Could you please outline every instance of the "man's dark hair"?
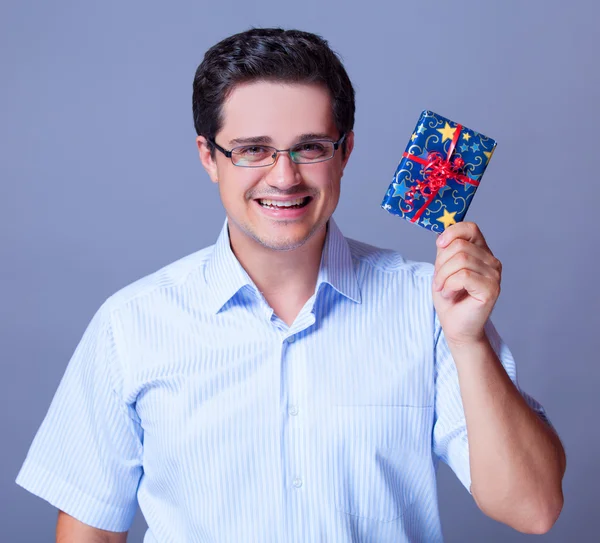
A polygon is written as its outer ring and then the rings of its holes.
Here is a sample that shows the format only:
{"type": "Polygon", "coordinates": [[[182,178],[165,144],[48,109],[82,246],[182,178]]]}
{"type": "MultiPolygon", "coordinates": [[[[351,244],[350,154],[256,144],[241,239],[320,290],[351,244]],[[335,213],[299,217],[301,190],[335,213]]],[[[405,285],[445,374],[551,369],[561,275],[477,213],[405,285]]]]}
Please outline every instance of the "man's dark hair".
{"type": "MultiPolygon", "coordinates": [[[[347,73],[336,53],[331,50],[326,40],[316,34],[295,30],[285,30],[278,28],[254,28],[227,38],[210,48],[196,71],[193,86],[193,114],[196,133],[212,139],[223,126],[222,106],[237,84],[255,81],[275,81],[287,83],[315,83],[323,85],[329,90],[332,102],[334,121],[340,134],[349,132],[353,129],[355,109],[355,93],[347,73]]],[[[345,154],[345,141],[341,147],[345,154]]]]}

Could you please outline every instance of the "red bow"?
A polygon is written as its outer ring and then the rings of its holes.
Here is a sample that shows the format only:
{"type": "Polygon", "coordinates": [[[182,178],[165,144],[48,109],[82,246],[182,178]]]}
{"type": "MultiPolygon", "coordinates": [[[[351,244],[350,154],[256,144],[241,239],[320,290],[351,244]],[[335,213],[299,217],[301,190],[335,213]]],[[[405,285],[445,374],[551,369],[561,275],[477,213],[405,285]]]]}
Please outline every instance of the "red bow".
{"type": "Polygon", "coordinates": [[[401,208],[406,214],[414,209],[414,200],[417,193],[422,194],[426,199],[425,203],[412,218],[410,222],[416,222],[437,195],[440,189],[446,185],[449,179],[453,179],[462,184],[469,183],[477,186],[479,182],[463,174],[465,163],[462,157],[455,157],[452,163],[450,160],[462,129],[462,125],[457,125],[453,139],[448,150],[447,156],[445,159],[440,152],[429,152],[426,159],[415,155],[404,152],[403,157],[407,158],[424,166],[423,171],[423,180],[417,181],[416,185],[410,188],[404,196],[404,201],[408,207],[408,209],[401,208]]]}

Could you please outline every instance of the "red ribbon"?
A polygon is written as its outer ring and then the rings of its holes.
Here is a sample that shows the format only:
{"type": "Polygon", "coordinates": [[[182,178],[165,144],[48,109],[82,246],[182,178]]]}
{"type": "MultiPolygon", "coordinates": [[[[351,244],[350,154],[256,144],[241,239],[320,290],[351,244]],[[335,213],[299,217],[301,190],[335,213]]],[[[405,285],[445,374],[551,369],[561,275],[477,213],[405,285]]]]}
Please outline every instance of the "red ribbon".
{"type": "Polygon", "coordinates": [[[448,151],[446,158],[443,158],[442,154],[438,152],[429,152],[426,159],[409,153],[403,153],[403,157],[424,165],[423,172],[423,181],[417,181],[417,184],[407,191],[404,198],[405,203],[409,206],[409,210],[401,209],[405,212],[410,212],[414,208],[413,204],[416,193],[422,194],[426,201],[410,221],[415,223],[435,198],[440,190],[446,185],[449,179],[453,179],[462,184],[468,183],[477,186],[479,182],[470,178],[462,173],[465,163],[461,157],[456,157],[451,163],[450,159],[455,149],[460,133],[462,129],[462,125],[458,124],[448,151]]]}

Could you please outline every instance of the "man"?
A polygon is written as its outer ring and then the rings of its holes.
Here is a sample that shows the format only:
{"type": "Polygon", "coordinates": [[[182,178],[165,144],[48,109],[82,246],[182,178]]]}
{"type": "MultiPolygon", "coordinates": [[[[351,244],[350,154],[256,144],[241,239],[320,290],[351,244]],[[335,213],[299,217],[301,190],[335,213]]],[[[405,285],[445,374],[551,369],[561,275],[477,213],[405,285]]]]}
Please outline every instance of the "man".
{"type": "Polygon", "coordinates": [[[475,223],[451,225],[438,239],[435,267],[343,237],[331,216],[338,204],[341,178],[353,150],[354,91],[343,66],[324,40],[306,32],[256,28],[223,40],[207,52],[194,80],[193,106],[200,158],[212,181],[217,183],[227,218],[216,244],[170,265],[112,295],[96,313],[77,348],[16,482],[59,508],[57,540],[124,542],[138,502],[149,526],[144,542],[189,542],[442,541],[434,476],[439,459],[449,464],[486,514],[525,533],[544,533],[553,525],[562,507],[563,448],[539,404],[517,388],[513,357],[488,319],[500,291],[501,267],[475,223]]]}

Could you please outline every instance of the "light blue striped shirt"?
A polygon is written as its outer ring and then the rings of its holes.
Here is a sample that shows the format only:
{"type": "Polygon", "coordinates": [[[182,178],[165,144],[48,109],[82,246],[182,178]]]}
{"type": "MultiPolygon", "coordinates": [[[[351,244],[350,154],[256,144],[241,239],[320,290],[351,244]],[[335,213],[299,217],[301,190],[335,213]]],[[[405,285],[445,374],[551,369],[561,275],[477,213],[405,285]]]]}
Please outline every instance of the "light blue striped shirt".
{"type": "MultiPolygon", "coordinates": [[[[309,299],[290,328],[278,318],[231,252],[226,222],[216,244],[173,263],[115,293],[98,310],[77,347],[17,478],[18,484],[88,525],[111,531],[128,531],[138,504],[148,524],[144,543],[223,542],[427,542],[442,542],[436,487],[436,467],[440,459],[449,465],[468,490],[470,486],[468,443],[457,373],[434,310],[431,294],[432,264],[408,261],[398,253],[344,238],[332,218],[329,225],[314,296],[309,299]]],[[[511,354],[489,320],[485,330],[511,379],[516,383],[516,368],[511,354]]],[[[544,408],[522,391],[529,404],[544,418],[544,408]]]]}

